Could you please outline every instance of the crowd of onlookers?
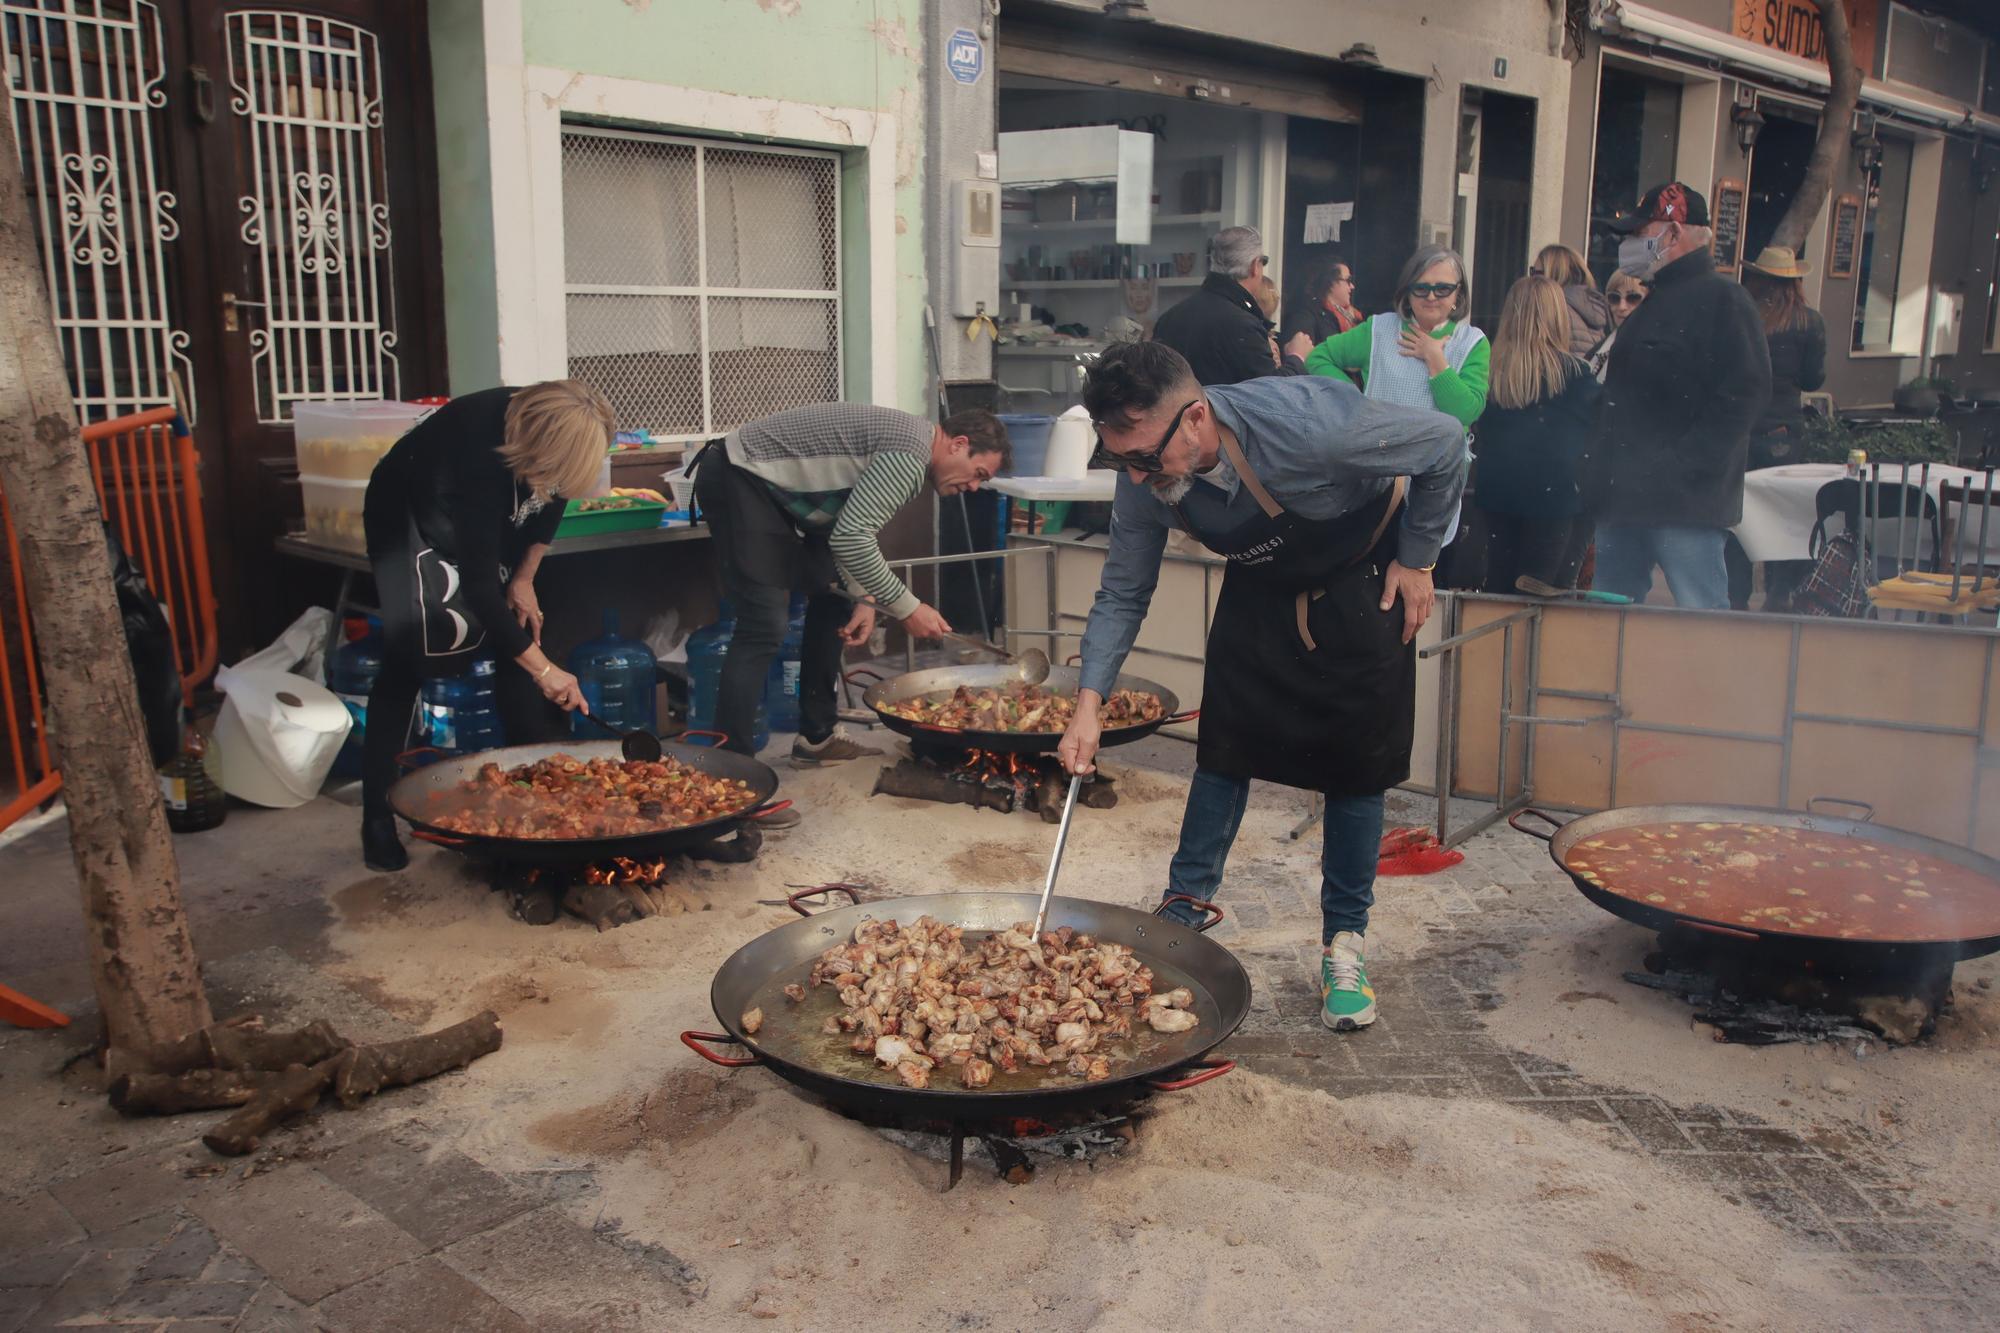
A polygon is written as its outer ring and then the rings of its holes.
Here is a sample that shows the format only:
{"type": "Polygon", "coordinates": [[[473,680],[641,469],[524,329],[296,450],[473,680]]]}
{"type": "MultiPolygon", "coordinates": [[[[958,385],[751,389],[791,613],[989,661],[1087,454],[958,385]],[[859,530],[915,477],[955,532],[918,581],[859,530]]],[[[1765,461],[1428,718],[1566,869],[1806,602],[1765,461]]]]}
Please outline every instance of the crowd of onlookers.
{"type": "MultiPolygon", "coordinates": [[[[1182,352],[1203,384],[1227,384],[1269,374],[1345,375],[1369,398],[1447,413],[1466,429],[1471,478],[1459,530],[1437,572],[1440,585],[1547,597],[1584,585],[1643,602],[1659,568],[1677,605],[1705,609],[1747,606],[1752,570],[1728,531],[1741,520],[1744,472],[1799,460],[1803,433],[1801,394],[1823,383],[1825,326],[1801,293],[1807,265],[1777,246],[1745,264],[1741,283],[1715,268],[1707,203],[1695,189],[1672,181],[1653,189],[1609,224],[1620,239],[1617,269],[1600,289],[1583,255],[1565,245],[1547,245],[1508,291],[1491,335],[1469,322],[1470,280],[1460,254],[1445,246],[1423,246],[1402,266],[1388,310],[1368,317],[1354,305],[1355,273],[1342,262],[1314,274],[1282,328],[1260,236],[1252,227],[1225,228],[1211,243],[1209,274],[1201,289],[1160,317],[1153,336],[1182,352]]],[[[1767,607],[1779,607],[1799,571],[1776,566],[1766,571],[1767,607]]]]}

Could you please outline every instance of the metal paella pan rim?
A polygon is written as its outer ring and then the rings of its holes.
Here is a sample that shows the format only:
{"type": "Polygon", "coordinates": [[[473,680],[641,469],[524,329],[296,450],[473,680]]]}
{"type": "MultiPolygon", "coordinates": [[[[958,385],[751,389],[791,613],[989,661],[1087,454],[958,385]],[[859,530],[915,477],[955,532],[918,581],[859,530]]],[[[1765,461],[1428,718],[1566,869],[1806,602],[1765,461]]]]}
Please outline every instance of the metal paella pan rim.
{"type": "Polygon", "coordinates": [[[1888,949],[1949,950],[1964,959],[2000,950],[2000,861],[1968,848],[1866,820],[1825,815],[1812,811],[1750,806],[1668,804],[1621,807],[1564,821],[1532,807],[1519,812],[1508,821],[1518,830],[1547,841],[1551,859],[1594,904],[1622,918],[1658,931],[1684,925],[1723,936],[1854,952],[1888,949]],[[1922,854],[1975,873],[1987,882],[1987,895],[1976,914],[1941,900],[1919,909],[1917,920],[1938,923],[1918,934],[1843,936],[1761,919],[1755,925],[1687,908],[1668,908],[1631,896],[1631,891],[1600,879],[1590,879],[1570,865],[1570,853],[1581,841],[1638,825],[1701,824],[1765,825],[1854,838],[1896,851],[1922,854]],[[1556,827],[1547,835],[1522,823],[1524,818],[1539,819],[1556,827]]]}

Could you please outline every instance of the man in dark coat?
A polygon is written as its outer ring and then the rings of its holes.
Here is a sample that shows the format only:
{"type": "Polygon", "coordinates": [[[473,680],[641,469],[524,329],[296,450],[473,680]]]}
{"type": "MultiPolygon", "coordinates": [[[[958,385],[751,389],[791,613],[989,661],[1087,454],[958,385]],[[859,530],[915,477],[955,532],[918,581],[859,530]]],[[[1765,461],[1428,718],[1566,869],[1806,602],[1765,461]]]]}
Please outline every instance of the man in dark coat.
{"type": "Polygon", "coordinates": [[[1771,367],[1759,311],[1742,286],[1717,272],[1712,259],[1708,209],[1699,192],[1673,181],[1649,190],[1638,206],[1614,219],[1611,227],[1621,234],[1620,269],[1651,284],[1651,295],[1623,324],[1609,354],[1598,455],[1603,467],[1593,487],[1598,518],[1595,587],[1643,601],[1650,590],[1655,564],[1663,570],[1677,606],[1725,610],[1729,604],[1724,548],[1728,529],[1739,523],[1750,433],[1770,397],[1771,367]]]}
{"type": "Polygon", "coordinates": [[[1273,358],[1272,323],[1265,318],[1253,295],[1268,264],[1259,231],[1251,227],[1230,227],[1218,232],[1209,245],[1209,273],[1201,287],[1159,317],[1152,337],[1179,352],[1187,360],[1201,385],[1227,385],[1262,376],[1305,373],[1303,363],[1298,357],[1273,358]]]}

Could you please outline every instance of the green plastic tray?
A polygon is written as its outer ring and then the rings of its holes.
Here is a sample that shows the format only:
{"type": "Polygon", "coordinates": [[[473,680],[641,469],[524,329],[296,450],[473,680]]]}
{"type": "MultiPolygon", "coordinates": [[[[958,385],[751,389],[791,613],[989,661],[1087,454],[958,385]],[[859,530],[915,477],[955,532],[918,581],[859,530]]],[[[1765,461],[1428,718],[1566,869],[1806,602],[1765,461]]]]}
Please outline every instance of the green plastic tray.
{"type": "Polygon", "coordinates": [[[570,501],[556,532],[557,538],[614,532],[643,530],[658,527],[667,508],[664,504],[640,501],[627,508],[581,511],[577,507],[578,501],[570,501]]]}

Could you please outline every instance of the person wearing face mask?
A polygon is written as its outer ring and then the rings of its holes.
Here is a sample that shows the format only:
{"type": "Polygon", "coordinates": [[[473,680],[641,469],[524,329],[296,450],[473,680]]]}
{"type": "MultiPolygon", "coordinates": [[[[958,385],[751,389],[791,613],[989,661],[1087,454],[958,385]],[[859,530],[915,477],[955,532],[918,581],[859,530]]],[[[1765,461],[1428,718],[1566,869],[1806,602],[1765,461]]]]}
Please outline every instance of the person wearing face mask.
{"type": "Polygon", "coordinates": [[[1199,920],[1176,895],[1207,901],[1216,893],[1255,778],[1325,794],[1320,986],[1325,1026],[1347,1032],[1374,1022],[1375,1005],[1363,954],[1387,790],[1408,778],[1415,708],[1415,635],[1433,608],[1432,569],[1463,489],[1463,428],[1444,413],[1367,399],[1342,377],[1271,377],[1203,388],[1186,359],[1156,340],[1111,346],[1090,367],[1082,398],[1099,431],[1098,463],[1120,470],[1102,579],[1082,640],[1078,705],[1058,752],[1071,773],[1091,772],[1101,733],[1099,710],[1139,632],[1152,598],[1170,530],[1189,532],[1228,561],[1207,641],[1197,763],[1162,910],[1179,921],[1199,920]]]}
{"type": "Polygon", "coordinates": [[[1672,182],[1649,189],[1636,208],[1621,214],[1609,225],[1620,235],[1619,269],[1651,284],[1649,297],[1620,325],[1608,359],[1591,509],[1597,514],[1595,588],[1644,602],[1652,586],[1654,567],[1662,569],[1677,606],[1724,610],[1730,605],[1724,552],[1728,529],[1740,521],[1750,434],[1770,396],[1771,365],[1759,311],[1744,287],[1717,272],[1710,251],[1709,215],[1704,197],[1681,182],[1672,182]]]}

